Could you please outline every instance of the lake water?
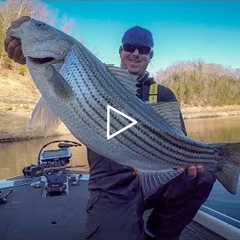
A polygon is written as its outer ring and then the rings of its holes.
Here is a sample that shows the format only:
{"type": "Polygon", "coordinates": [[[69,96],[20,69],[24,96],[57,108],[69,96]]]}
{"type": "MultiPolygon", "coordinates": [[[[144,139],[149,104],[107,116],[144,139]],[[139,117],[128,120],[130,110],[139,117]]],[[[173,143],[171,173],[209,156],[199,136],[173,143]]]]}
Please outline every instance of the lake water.
{"type": "MultiPolygon", "coordinates": [[[[60,139],[75,140],[71,135],[67,135],[60,138],[50,138],[12,143],[4,143],[0,144],[0,180],[22,174],[23,167],[36,162],[38,152],[43,145],[53,140],[60,139]]],[[[240,117],[230,117],[226,118],[202,119],[196,119],[186,120],[186,124],[189,135],[196,139],[206,142],[240,142],[240,117]]],[[[237,195],[232,195],[229,193],[217,182],[206,203],[206,205],[232,217],[240,220],[240,187],[237,195]]],[[[86,154],[86,149],[84,146],[79,148],[73,148],[73,152],[72,165],[85,165],[80,169],[88,171],[88,168],[86,154]]]]}
{"type": "MultiPolygon", "coordinates": [[[[186,121],[188,132],[194,139],[198,139],[205,142],[240,142],[240,117],[226,117],[228,118],[197,119],[193,119],[186,121]]],[[[240,220],[240,182],[238,188],[238,195],[233,195],[226,191],[220,183],[216,182],[214,187],[206,203],[206,205],[214,209],[239,220],[240,220]]]]}

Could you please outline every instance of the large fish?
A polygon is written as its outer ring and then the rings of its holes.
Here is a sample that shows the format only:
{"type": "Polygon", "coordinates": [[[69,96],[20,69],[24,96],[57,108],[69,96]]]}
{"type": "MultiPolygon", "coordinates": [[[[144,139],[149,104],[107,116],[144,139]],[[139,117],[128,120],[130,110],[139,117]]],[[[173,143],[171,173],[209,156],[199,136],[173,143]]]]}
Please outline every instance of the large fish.
{"type": "MultiPolygon", "coordinates": [[[[78,41],[58,30],[42,22],[32,19],[22,23],[19,27],[10,29],[10,35],[21,39],[23,51],[31,75],[47,104],[51,109],[64,123],[75,137],[94,151],[119,163],[127,165],[146,172],[156,171],[179,166],[183,167],[195,164],[202,164],[210,171],[214,172],[222,184],[232,193],[236,193],[240,166],[240,143],[218,144],[207,144],[193,140],[185,136],[180,129],[174,126],[171,120],[165,117],[163,112],[159,114],[152,107],[134,95],[134,78],[126,72],[122,74],[121,79],[126,78],[126,81],[119,81],[119,75],[103,63],[78,41]],[[130,116],[136,120],[137,124],[113,138],[107,140],[106,136],[107,122],[107,104],[130,116]],[[133,87],[128,88],[129,84],[133,87]]],[[[111,123],[111,128],[116,131],[126,126],[129,122],[119,115],[113,115],[111,123]]]]}

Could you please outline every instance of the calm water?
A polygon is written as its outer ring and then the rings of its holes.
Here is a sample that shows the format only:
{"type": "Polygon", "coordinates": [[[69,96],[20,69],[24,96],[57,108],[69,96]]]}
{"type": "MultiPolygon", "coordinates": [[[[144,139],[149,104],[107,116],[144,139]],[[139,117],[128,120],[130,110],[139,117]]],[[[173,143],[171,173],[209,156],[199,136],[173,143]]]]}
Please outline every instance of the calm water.
{"type": "MultiPolygon", "coordinates": [[[[193,138],[198,139],[205,142],[240,142],[240,117],[229,117],[227,118],[205,119],[198,119],[190,120],[186,121],[188,132],[193,138]]],[[[206,205],[225,214],[237,219],[240,220],[240,182],[238,188],[238,195],[233,195],[226,191],[219,182],[216,182],[214,187],[206,203],[206,205]]]]}
{"type": "MultiPolygon", "coordinates": [[[[22,169],[26,166],[37,162],[37,159],[40,148],[45,144],[51,141],[58,140],[77,140],[70,135],[60,137],[56,138],[48,138],[25,141],[13,143],[0,143],[0,179],[8,178],[22,174],[22,169]]],[[[73,157],[72,158],[72,165],[85,165],[80,169],[88,170],[87,160],[86,153],[86,149],[83,145],[83,147],[72,148],[73,157]]],[[[57,145],[51,145],[53,149],[57,145]]]]}
{"type": "MultiPolygon", "coordinates": [[[[23,167],[36,162],[39,149],[46,143],[52,140],[56,140],[56,138],[49,138],[47,139],[34,140],[15,143],[5,144],[0,144],[0,179],[12,177],[21,174],[23,167]]],[[[229,117],[227,118],[205,119],[187,120],[186,123],[189,135],[196,139],[206,142],[240,142],[240,117],[229,117]]],[[[218,183],[216,183],[212,192],[207,202],[207,205],[215,209],[240,220],[240,193],[234,196],[230,194],[218,183]]],[[[86,150],[85,146],[80,148],[73,148],[73,152],[72,165],[86,165],[81,169],[88,170],[86,155],[86,150]]],[[[75,140],[71,136],[67,136],[59,138],[62,139],[75,140]]],[[[240,191],[240,185],[239,187],[239,193],[240,191]]]]}

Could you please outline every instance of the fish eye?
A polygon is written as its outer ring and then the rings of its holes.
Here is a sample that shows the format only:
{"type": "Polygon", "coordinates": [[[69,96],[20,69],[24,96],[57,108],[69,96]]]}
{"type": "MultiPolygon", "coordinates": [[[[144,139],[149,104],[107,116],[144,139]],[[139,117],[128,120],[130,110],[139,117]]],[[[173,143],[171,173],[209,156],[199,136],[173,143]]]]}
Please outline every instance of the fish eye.
{"type": "Polygon", "coordinates": [[[36,26],[41,28],[46,26],[46,24],[42,22],[36,22],[35,24],[36,26]]]}

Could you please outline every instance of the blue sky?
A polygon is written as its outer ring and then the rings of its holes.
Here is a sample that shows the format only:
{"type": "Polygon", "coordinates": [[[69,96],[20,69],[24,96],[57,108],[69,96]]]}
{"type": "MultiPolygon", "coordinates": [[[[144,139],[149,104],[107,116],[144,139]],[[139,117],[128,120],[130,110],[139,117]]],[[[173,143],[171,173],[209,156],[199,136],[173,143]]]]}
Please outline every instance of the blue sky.
{"type": "Polygon", "coordinates": [[[71,19],[75,22],[75,26],[71,29],[70,34],[81,41],[102,60],[107,63],[111,63],[119,65],[119,60],[118,49],[121,42],[121,37],[125,30],[132,26],[137,25],[147,28],[152,31],[155,40],[154,57],[148,69],[153,73],[179,61],[197,60],[200,59],[208,63],[215,63],[236,68],[240,68],[240,1],[219,1],[215,0],[209,1],[183,1],[175,1],[171,0],[159,1],[146,1],[142,0],[134,1],[116,1],[104,0],[100,1],[58,0],[43,0],[49,8],[57,12],[58,17],[71,19]]]}

